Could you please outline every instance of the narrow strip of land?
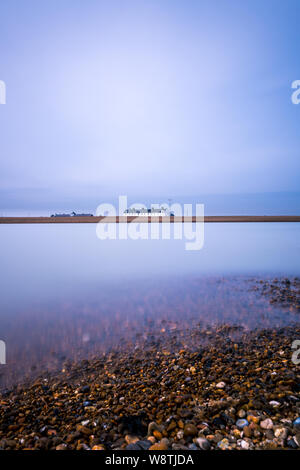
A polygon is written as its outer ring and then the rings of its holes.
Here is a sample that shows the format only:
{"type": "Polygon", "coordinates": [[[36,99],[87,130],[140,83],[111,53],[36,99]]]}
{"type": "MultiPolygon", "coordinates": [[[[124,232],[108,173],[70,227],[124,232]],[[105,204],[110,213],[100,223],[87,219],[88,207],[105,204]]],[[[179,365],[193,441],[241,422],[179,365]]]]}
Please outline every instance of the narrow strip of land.
{"type": "Polygon", "coordinates": [[[178,217],[180,216],[170,217],[157,217],[153,216],[149,217],[137,216],[139,217],[129,216],[118,216],[114,217],[110,216],[97,216],[51,217],[0,217],[0,224],[42,224],[65,223],[131,223],[135,222],[142,223],[185,223],[190,222],[221,223],[225,223],[274,222],[300,222],[300,215],[294,216],[278,215],[276,216],[206,216],[202,217],[194,216],[178,217]]]}

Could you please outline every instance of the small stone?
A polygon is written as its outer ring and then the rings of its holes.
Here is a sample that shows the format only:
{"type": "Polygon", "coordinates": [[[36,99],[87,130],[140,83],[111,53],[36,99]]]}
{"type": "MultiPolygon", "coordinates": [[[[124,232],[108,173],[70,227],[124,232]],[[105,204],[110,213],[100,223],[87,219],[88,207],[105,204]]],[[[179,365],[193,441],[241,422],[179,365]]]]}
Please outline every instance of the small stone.
{"type": "Polygon", "coordinates": [[[261,428],[266,430],[274,428],[273,427],[273,421],[269,418],[268,418],[264,420],[260,423],[261,428]]]}
{"type": "Polygon", "coordinates": [[[229,440],[226,438],[222,439],[222,440],[218,442],[217,447],[221,450],[226,450],[230,448],[229,440]]]}
{"type": "Polygon", "coordinates": [[[287,441],[287,446],[292,449],[297,449],[298,447],[297,443],[295,442],[294,438],[292,438],[287,441]]]}
{"type": "Polygon", "coordinates": [[[182,444],[178,443],[173,443],[172,446],[172,450],[189,450],[188,447],[182,444]]]}
{"type": "Polygon", "coordinates": [[[47,426],[43,426],[40,430],[40,433],[43,434],[47,434],[47,428],[48,430],[47,426]]]}
{"type": "Polygon", "coordinates": [[[99,444],[92,447],[93,452],[94,451],[98,451],[105,450],[105,446],[101,444],[99,444]]]}
{"type": "Polygon", "coordinates": [[[149,436],[152,435],[154,430],[156,430],[160,432],[161,432],[161,428],[160,427],[157,423],[153,421],[154,422],[150,422],[148,426],[148,434],[149,436]]]}
{"type": "Polygon", "coordinates": [[[125,440],[127,444],[131,444],[136,443],[139,439],[138,437],[130,435],[125,435],[125,440]]]}
{"type": "Polygon", "coordinates": [[[247,419],[248,421],[253,423],[258,424],[260,420],[260,417],[253,415],[249,414],[247,417],[247,419]]]}
{"type": "Polygon", "coordinates": [[[268,403],[273,407],[276,408],[280,406],[280,403],[277,401],[273,400],[268,403]]]}
{"type": "Polygon", "coordinates": [[[195,439],[195,443],[197,444],[200,449],[205,450],[210,450],[211,445],[210,444],[208,440],[204,438],[199,437],[195,439]]]}
{"type": "Polygon", "coordinates": [[[236,425],[239,429],[243,429],[244,427],[249,425],[249,422],[245,419],[240,419],[236,421],[236,425]]]}
{"type": "Polygon", "coordinates": [[[162,435],[160,431],[156,430],[153,431],[153,436],[159,441],[161,440],[163,436],[162,435]]]}
{"type": "Polygon", "coordinates": [[[88,436],[92,435],[92,431],[88,428],[82,425],[77,425],[76,430],[77,428],[77,431],[84,435],[88,436]]]}
{"type": "Polygon", "coordinates": [[[222,389],[223,388],[226,386],[225,382],[222,381],[216,384],[216,388],[222,389]]]}
{"type": "Polygon", "coordinates": [[[89,401],[84,401],[83,404],[84,407],[88,407],[92,405],[93,404],[89,401]]]}
{"type": "Polygon", "coordinates": [[[65,444],[63,443],[57,446],[56,447],[55,449],[59,451],[62,450],[67,450],[67,447],[69,447],[65,444]]]}
{"type": "Polygon", "coordinates": [[[250,426],[246,426],[243,428],[243,432],[246,437],[250,438],[252,435],[252,430],[250,426]]]}
{"type": "Polygon", "coordinates": [[[293,422],[293,426],[297,429],[300,429],[300,417],[297,417],[293,422]]]}
{"type": "Polygon", "coordinates": [[[269,429],[265,430],[265,436],[267,440],[273,441],[274,439],[274,433],[272,429],[269,429]]]}
{"type": "Polygon", "coordinates": [[[80,443],[78,444],[76,449],[79,450],[85,450],[87,451],[92,449],[86,444],[84,443],[80,443]]]}
{"type": "Polygon", "coordinates": [[[169,443],[167,439],[163,439],[158,443],[154,444],[150,446],[149,450],[168,450],[168,447],[169,443]]]}
{"type": "Polygon", "coordinates": [[[188,437],[189,436],[194,436],[198,434],[198,430],[196,426],[194,424],[188,423],[190,424],[186,424],[184,428],[184,435],[188,437]]]}
{"type": "Polygon", "coordinates": [[[180,429],[184,429],[184,424],[182,420],[179,420],[178,422],[178,426],[180,429]]]}
{"type": "Polygon", "coordinates": [[[300,447],[300,433],[297,433],[294,437],[293,436],[294,440],[298,447],[300,447]]]}
{"type": "Polygon", "coordinates": [[[250,446],[248,442],[245,440],[240,440],[239,444],[242,449],[247,450],[248,450],[250,446]]]}
{"type": "Polygon", "coordinates": [[[139,440],[141,441],[137,441],[136,444],[137,445],[139,446],[141,450],[147,450],[151,447],[152,443],[148,440],[139,440]]]}
{"type": "Polygon", "coordinates": [[[132,444],[128,444],[126,447],[126,450],[141,450],[141,449],[137,443],[130,443],[132,444]]]}
{"type": "MultiPolygon", "coordinates": [[[[241,431],[238,429],[234,429],[233,432],[234,437],[239,438],[241,437],[241,431]]],[[[247,427],[246,425],[243,429],[243,430],[247,428],[247,427]]]]}
{"type": "MultiPolygon", "coordinates": [[[[169,425],[167,429],[168,433],[169,432],[173,430],[177,427],[176,422],[173,420],[172,420],[169,425]]],[[[159,431],[155,431],[158,432],[160,435],[159,431]]],[[[155,435],[154,433],[153,431],[153,435],[155,435]]],[[[158,438],[158,439],[162,439],[160,438],[162,437],[158,438]]]]}
{"type": "Polygon", "coordinates": [[[184,434],[183,430],[179,430],[181,431],[178,431],[177,435],[177,439],[179,440],[183,439],[184,435],[184,434]]]}
{"type": "Polygon", "coordinates": [[[188,445],[188,449],[191,450],[199,451],[199,450],[196,444],[194,443],[192,443],[188,445]]]}
{"type": "Polygon", "coordinates": [[[285,440],[287,438],[288,434],[288,429],[284,427],[279,427],[275,429],[274,433],[275,437],[281,439],[285,440]]]}
{"type": "Polygon", "coordinates": [[[246,411],[244,409],[240,409],[238,412],[238,417],[241,418],[245,418],[246,414],[246,411]]]}

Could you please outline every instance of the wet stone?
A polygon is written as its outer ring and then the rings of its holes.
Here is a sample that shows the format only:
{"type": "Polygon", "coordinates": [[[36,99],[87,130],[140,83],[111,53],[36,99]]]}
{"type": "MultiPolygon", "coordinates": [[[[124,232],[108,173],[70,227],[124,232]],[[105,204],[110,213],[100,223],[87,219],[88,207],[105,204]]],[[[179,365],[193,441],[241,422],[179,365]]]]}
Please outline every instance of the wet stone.
{"type": "Polygon", "coordinates": [[[227,438],[223,438],[225,439],[220,440],[217,445],[217,447],[221,450],[226,450],[230,448],[230,444],[228,439],[227,438]]]}
{"type": "Polygon", "coordinates": [[[300,430],[300,417],[298,417],[293,421],[293,425],[295,428],[300,430]]]}
{"type": "Polygon", "coordinates": [[[299,447],[295,441],[295,439],[293,438],[291,438],[287,440],[287,446],[292,449],[297,449],[299,447]]]}
{"type": "Polygon", "coordinates": [[[201,450],[210,450],[211,446],[209,441],[208,440],[204,438],[199,437],[195,439],[195,442],[201,450]]]}
{"type": "Polygon", "coordinates": [[[239,429],[243,429],[244,427],[249,425],[249,422],[245,419],[239,419],[236,421],[236,425],[239,429]]]}
{"type": "Polygon", "coordinates": [[[187,436],[194,436],[198,434],[198,430],[196,426],[194,424],[188,423],[190,424],[186,424],[186,426],[184,428],[184,435],[187,436]]]}
{"type": "Polygon", "coordinates": [[[272,419],[268,418],[260,422],[260,425],[262,429],[268,430],[273,428],[273,423],[272,419]]]}
{"type": "Polygon", "coordinates": [[[136,443],[140,448],[142,450],[147,450],[151,447],[152,443],[148,440],[144,440],[142,441],[137,441],[136,443]]]}
{"type": "Polygon", "coordinates": [[[132,444],[128,444],[126,447],[126,450],[141,450],[141,447],[136,443],[130,443],[132,444]]]}

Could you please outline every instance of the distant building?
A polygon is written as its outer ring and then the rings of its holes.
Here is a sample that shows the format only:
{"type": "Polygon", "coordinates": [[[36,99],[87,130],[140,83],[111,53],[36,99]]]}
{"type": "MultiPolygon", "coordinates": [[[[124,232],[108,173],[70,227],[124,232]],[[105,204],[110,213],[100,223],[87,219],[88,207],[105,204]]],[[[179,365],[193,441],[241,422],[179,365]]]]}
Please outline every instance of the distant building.
{"type": "Polygon", "coordinates": [[[63,214],[65,213],[60,214],[54,213],[56,214],[52,214],[51,217],[71,217],[71,215],[69,214],[63,214]]]}
{"type": "Polygon", "coordinates": [[[147,209],[143,208],[141,209],[131,208],[124,211],[124,215],[129,216],[139,216],[146,217],[151,216],[155,217],[174,216],[174,214],[170,212],[165,208],[155,208],[147,209]]]}
{"type": "Polygon", "coordinates": [[[51,215],[51,217],[83,217],[91,217],[94,215],[90,213],[78,213],[78,214],[73,211],[71,214],[66,213],[58,214],[56,213],[51,215]]]}
{"type": "Polygon", "coordinates": [[[74,210],[71,214],[71,216],[82,217],[91,217],[94,215],[90,213],[75,213],[74,210]]]}

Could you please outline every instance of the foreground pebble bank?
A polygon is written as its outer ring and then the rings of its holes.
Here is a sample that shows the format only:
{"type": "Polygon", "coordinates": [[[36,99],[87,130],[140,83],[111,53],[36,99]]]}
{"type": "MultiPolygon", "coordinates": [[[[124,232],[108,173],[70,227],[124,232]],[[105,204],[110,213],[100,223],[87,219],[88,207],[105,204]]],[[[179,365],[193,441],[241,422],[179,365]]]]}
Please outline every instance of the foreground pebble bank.
{"type": "Polygon", "coordinates": [[[121,353],[117,351],[102,357],[71,365],[55,376],[43,376],[30,385],[16,387],[0,395],[0,449],[95,450],[130,449],[170,450],[257,449],[300,449],[300,368],[292,359],[293,351],[291,347],[293,341],[300,338],[300,328],[285,328],[249,332],[237,327],[224,325],[218,327],[191,329],[189,344],[185,344],[186,333],[182,339],[179,330],[162,339],[156,338],[121,353]],[[200,339],[209,338],[205,345],[200,339]]]}

